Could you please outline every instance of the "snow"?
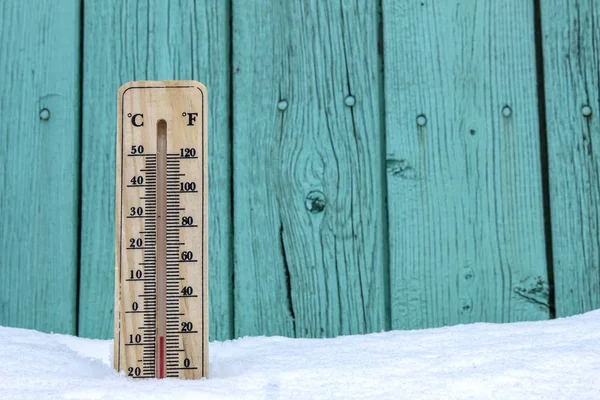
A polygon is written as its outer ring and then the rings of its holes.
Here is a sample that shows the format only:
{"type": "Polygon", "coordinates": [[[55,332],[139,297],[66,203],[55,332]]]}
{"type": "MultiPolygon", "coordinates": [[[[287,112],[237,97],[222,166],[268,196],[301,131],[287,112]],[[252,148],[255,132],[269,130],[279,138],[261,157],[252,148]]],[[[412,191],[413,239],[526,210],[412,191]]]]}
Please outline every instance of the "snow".
{"type": "Polygon", "coordinates": [[[166,380],[134,380],[114,371],[110,364],[112,341],[93,340],[21,329],[0,327],[0,399],[341,399],[600,399],[600,310],[581,315],[551,321],[504,324],[474,324],[425,330],[400,331],[325,339],[291,339],[279,337],[251,337],[210,344],[210,378],[196,381],[166,380]]]}

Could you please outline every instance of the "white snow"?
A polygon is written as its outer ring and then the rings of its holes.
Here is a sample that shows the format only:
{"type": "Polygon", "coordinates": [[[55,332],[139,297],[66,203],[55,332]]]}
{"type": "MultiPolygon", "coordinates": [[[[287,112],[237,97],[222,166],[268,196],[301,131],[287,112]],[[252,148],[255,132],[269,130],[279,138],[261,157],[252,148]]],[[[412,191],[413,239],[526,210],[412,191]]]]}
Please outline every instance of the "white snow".
{"type": "Polygon", "coordinates": [[[13,328],[0,327],[0,399],[9,399],[331,399],[600,399],[600,310],[577,316],[549,321],[506,324],[475,324],[416,331],[397,331],[359,336],[349,336],[332,339],[291,339],[279,337],[257,337],[210,344],[210,379],[197,381],[163,380],[133,380],[115,372],[110,365],[111,341],[100,341],[13,328]]]}

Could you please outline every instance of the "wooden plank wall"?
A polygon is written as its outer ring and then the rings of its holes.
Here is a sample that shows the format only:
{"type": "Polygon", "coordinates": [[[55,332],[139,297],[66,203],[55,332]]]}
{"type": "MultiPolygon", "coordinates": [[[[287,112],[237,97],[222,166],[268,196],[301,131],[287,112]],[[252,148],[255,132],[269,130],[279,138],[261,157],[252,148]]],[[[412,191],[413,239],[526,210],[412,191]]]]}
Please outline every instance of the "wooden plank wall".
{"type": "Polygon", "coordinates": [[[317,337],[378,331],[386,328],[384,189],[381,155],[383,142],[380,63],[378,53],[378,13],[374,2],[353,1],[325,2],[318,0],[299,2],[245,1],[233,0],[234,206],[235,336],[263,334],[317,337]]]}
{"type": "Polygon", "coordinates": [[[188,2],[95,0],[41,1],[33,8],[15,0],[0,3],[0,73],[6,88],[0,95],[0,112],[5,122],[0,129],[0,324],[103,338],[112,336],[115,135],[116,91],[125,81],[149,79],[198,79],[209,87],[209,139],[210,319],[211,341],[256,334],[318,337],[396,329],[411,329],[480,321],[503,322],[544,319],[565,316],[600,308],[600,190],[598,148],[600,8],[591,0],[480,1],[384,0],[279,1],[203,0],[188,2]]]}
{"type": "Polygon", "coordinates": [[[536,78],[536,66],[532,2],[512,0],[501,3],[450,0],[442,2],[385,0],[384,20],[388,189],[392,309],[392,327],[397,328],[414,328],[481,321],[497,322],[548,319],[549,288],[545,247],[536,78]]]}
{"type": "Polygon", "coordinates": [[[80,46],[80,3],[75,0],[56,2],[47,0],[39,1],[32,7],[18,0],[5,0],[0,3],[0,77],[2,84],[0,95],[0,269],[0,325],[16,326],[70,334],[76,334],[78,231],[79,200],[80,46]]]}
{"type": "Polygon", "coordinates": [[[546,109],[550,197],[557,316],[566,316],[600,308],[600,121],[598,117],[600,113],[600,5],[594,0],[543,0],[541,4],[543,57],[546,109]]]}

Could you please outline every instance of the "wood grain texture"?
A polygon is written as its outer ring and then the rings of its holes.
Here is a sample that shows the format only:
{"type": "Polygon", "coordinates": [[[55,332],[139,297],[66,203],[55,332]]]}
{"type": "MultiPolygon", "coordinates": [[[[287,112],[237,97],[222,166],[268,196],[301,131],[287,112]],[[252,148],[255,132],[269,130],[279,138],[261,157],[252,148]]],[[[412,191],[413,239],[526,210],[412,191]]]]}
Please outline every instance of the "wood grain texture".
{"type": "Polygon", "coordinates": [[[3,117],[0,126],[0,325],[28,328],[49,332],[76,334],[77,253],[79,213],[79,110],[80,5],[78,1],[70,0],[61,2],[37,1],[35,7],[16,0],[8,0],[0,2],[0,74],[3,86],[0,95],[0,109],[3,117]]]}
{"type": "Polygon", "coordinates": [[[549,177],[556,304],[556,314],[560,317],[586,312],[600,307],[600,173],[598,160],[600,156],[600,6],[595,0],[543,0],[541,4],[545,93],[546,107],[549,177]]]}
{"type": "Polygon", "coordinates": [[[234,171],[235,336],[254,335],[282,335],[304,337],[317,337],[378,331],[386,328],[383,190],[381,80],[377,47],[378,17],[375,2],[333,1],[275,2],[264,0],[249,2],[233,1],[234,171]]]}
{"type": "Polygon", "coordinates": [[[209,273],[210,291],[210,319],[211,339],[227,339],[232,337],[231,192],[229,112],[229,6],[227,1],[209,0],[182,2],[153,0],[145,2],[85,0],[83,150],[82,170],[83,178],[81,285],[79,325],[81,336],[107,338],[112,337],[113,329],[112,317],[114,273],[112,266],[114,258],[114,204],[115,92],[124,82],[135,80],[179,80],[194,79],[204,82],[210,94],[209,124],[209,171],[210,193],[209,227],[210,267],[209,273]]]}
{"type": "Polygon", "coordinates": [[[383,0],[385,58],[387,163],[390,245],[392,328],[421,328],[479,321],[502,322],[549,318],[547,267],[546,261],[540,164],[540,148],[533,21],[533,3],[513,0],[500,3],[493,1],[405,1],[383,0]]]}

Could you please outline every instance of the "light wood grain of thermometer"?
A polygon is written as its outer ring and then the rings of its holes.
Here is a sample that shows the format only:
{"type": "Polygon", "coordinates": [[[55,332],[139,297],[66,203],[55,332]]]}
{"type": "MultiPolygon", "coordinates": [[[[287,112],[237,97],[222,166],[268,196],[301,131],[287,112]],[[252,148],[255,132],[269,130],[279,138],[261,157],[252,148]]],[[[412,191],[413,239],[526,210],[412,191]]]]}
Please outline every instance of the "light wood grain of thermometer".
{"type": "Polygon", "coordinates": [[[116,177],[116,247],[114,368],[133,378],[172,378],[195,379],[208,376],[207,199],[207,90],[201,83],[194,81],[140,81],[127,83],[119,89],[118,98],[116,177]]]}

